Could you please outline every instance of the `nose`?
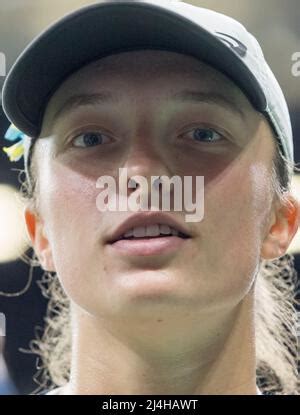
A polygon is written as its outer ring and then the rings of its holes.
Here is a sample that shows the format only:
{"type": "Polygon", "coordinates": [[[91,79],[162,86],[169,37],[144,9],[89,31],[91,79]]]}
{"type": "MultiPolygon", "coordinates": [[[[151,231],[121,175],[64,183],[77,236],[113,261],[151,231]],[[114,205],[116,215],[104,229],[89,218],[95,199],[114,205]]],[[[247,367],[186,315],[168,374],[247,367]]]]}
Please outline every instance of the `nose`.
{"type": "Polygon", "coordinates": [[[151,191],[155,188],[155,189],[160,191],[161,187],[156,177],[163,176],[171,177],[170,167],[164,155],[164,153],[154,141],[155,140],[148,135],[148,140],[144,137],[140,141],[136,140],[131,144],[126,156],[125,162],[120,166],[122,169],[122,175],[127,178],[127,195],[132,193],[138,190],[140,193],[144,193],[146,189],[142,189],[143,182],[147,182],[148,200],[149,200],[151,191]]]}
{"type": "Polygon", "coordinates": [[[137,175],[149,178],[152,176],[170,175],[168,163],[161,145],[150,132],[149,134],[140,134],[135,137],[129,145],[125,160],[121,167],[126,168],[127,170],[128,178],[137,175]]]}

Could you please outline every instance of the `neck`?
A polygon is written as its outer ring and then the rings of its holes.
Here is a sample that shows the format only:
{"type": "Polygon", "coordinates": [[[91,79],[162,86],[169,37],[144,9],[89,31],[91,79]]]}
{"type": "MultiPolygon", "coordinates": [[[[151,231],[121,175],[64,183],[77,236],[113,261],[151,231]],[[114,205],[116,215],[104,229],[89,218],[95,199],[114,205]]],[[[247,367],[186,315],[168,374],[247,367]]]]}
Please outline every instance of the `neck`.
{"type": "Polygon", "coordinates": [[[72,305],[73,325],[73,344],[70,381],[64,391],[69,394],[136,394],[140,395],[171,394],[221,395],[225,394],[257,394],[256,381],[256,369],[253,288],[238,306],[232,309],[199,314],[186,313],[180,318],[176,318],[172,323],[167,319],[148,323],[150,319],[128,323],[118,318],[118,322],[95,318],[72,305]]]}

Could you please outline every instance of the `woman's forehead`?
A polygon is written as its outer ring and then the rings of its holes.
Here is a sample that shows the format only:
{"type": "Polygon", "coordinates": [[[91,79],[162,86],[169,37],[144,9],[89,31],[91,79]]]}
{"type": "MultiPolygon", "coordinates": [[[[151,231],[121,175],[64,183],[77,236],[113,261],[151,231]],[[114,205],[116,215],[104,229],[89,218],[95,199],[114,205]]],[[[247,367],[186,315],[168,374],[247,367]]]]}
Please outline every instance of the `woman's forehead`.
{"type": "Polygon", "coordinates": [[[46,113],[53,112],[69,97],[75,94],[88,92],[92,93],[99,89],[106,88],[110,85],[115,94],[125,98],[137,94],[142,95],[150,92],[149,96],[158,99],[171,91],[178,92],[185,87],[198,89],[216,95],[221,93],[246,110],[255,111],[248,99],[240,89],[225,75],[203,62],[191,56],[169,51],[153,50],[140,50],[119,53],[102,58],[86,65],[68,77],[59,87],[51,97],[46,108],[46,113]]]}

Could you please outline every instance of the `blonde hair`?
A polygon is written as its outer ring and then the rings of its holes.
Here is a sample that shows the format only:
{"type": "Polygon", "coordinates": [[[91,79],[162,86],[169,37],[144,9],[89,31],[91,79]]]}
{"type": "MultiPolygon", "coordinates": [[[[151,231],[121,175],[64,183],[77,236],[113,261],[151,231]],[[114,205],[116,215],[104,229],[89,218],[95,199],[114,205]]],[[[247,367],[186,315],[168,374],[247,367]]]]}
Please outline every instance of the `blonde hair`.
{"type": "MultiPolygon", "coordinates": [[[[257,375],[257,384],[263,394],[298,394],[299,390],[298,368],[299,358],[297,331],[298,320],[296,306],[297,302],[296,295],[298,291],[297,276],[292,255],[288,254],[271,261],[262,260],[259,265],[256,282],[256,304],[255,311],[257,375]]],[[[71,352],[70,303],[55,273],[45,272],[39,284],[43,295],[49,299],[44,331],[38,327],[36,331],[36,338],[30,342],[30,352],[37,354],[39,359],[38,371],[34,379],[40,385],[33,393],[63,385],[67,383],[69,379],[71,352]]],[[[287,204],[287,195],[290,191],[290,183],[293,170],[297,169],[295,165],[289,162],[282,154],[277,143],[276,152],[272,167],[272,184],[276,198],[287,204]]],[[[24,198],[35,207],[37,192],[37,172],[33,156],[30,171],[32,186],[28,187],[28,181],[21,182],[21,193],[24,198]]],[[[25,255],[22,257],[32,268],[40,265],[34,253],[32,259],[25,255]]]]}

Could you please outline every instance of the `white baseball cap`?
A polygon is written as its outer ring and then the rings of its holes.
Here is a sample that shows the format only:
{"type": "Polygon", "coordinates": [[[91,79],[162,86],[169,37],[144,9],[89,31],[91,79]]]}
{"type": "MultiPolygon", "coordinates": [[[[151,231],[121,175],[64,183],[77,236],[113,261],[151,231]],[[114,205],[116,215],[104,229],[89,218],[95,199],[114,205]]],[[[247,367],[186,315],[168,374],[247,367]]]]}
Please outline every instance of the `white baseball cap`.
{"type": "Polygon", "coordinates": [[[2,103],[4,111],[8,118],[27,138],[27,150],[25,154],[25,167],[29,161],[29,154],[35,140],[40,134],[43,116],[47,103],[52,95],[66,78],[86,64],[106,56],[124,51],[143,49],[155,49],[172,51],[193,56],[212,66],[226,75],[244,92],[255,109],[264,115],[270,124],[283,154],[291,161],[294,162],[292,129],[288,108],[282,91],[274,75],[266,61],[260,46],[254,36],[248,32],[244,26],[232,18],[214,11],[175,0],[104,0],[79,9],[63,17],[50,26],[32,41],[20,55],[7,75],[2,91],[2,103]]]}

